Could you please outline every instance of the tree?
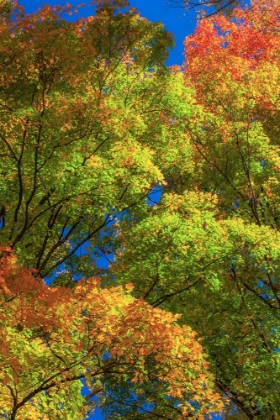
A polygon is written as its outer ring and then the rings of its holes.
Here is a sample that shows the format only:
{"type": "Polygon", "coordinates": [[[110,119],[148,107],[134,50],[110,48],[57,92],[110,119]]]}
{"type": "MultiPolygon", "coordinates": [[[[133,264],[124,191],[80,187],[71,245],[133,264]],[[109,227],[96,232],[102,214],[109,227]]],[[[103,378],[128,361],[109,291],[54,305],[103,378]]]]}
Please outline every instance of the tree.
{"type": "Polygon", "coordinates": [[[121,13],[118,4],[125,6],[126,2],[104,2],[97,8],[95,17],[80,20],[73,23],[65,21],[62,16],[68,9],[46,7],[31,16],[22,14],[2,18],[1,29],[1,70],[3,75],[0,88],[1,102],[1,176],[4,182],[0,195],[0,202],[6,207],[6,227],[1,231],[2,243],[15,249],[22,263],[37,269],[42,277],[49,275],[72,257],[82,244],[92,240],[103,227],[114,220],[117,215],[146,197],[155,184],[163,179],[159,170],[154,166],[145,143],[152,137],[157,142],[162,134],[162,128],[152,132],[151,114],[156,115],[163,111],[165,105],[162,92],[165,88],[167,76],[162,64],[173,41],[160,24],[149,23],[135,12],[121,13]],[[155,74],[147,70],[157,64],[159,68],[155,74]]]}
{"type": "Polygon", "coordinates": [[[94,265],[96,246],[105,227],[112,230],[112,221],[132,207],[145,207],[148,194],[156,185],[165,181],[157,162],[162,160],[164,148],[174,150],[173,139],[182,144],[185,139],[178,127],[170,128],[169,123],[178,112],[184,114],[190,107],[177,104],[183,85],[174,90],[173,83],[176,73],[170,74],[163,64],[172,39],[163,29],[162,25],[149,23],[134,11],[122,13],[120,7],[127,3],[118,1],[98,2],[95,16],[72,23],[65,20],[62,14],[72,11],[68,8],[46,6],[33,15],[25,15],[23,8],[13,2],[10,9],[1,9],[1,66],[2,76],[0,88],[1,108],[0,122],[1,126],[1,230],[2,257],[1,282],[1,335],[1,415],[13,419],[47,417],[83,418],[89,408],[88,403],[93,396],[99,394],[101,403],[111,396],[105,385],[108,380],[121,387],[123,383],[129,383],[134,412],[138,412],[146,401],[150,402],[153,413],[171,412],[172,418],[180,418],[190,412],[197,417],[221,407],[221,400],[214,390],[201,347],[190,328],[175,326],[178,316],[151,307],[143,301],[130,298],[122,288],[102,289],[98,286],[97,275],[100,270],[94,265]],[[39,279],[55,272],[55,283],[73,287],[49,288],[39,279]],[[80,394],[82,378],[92,392],[85,400],[80,394]],[[90,251],[79,258],[76,251],[86,243],[90,251]],[[86,276],[75,285],[73,275],[86,276]],[[56,271],[63,265],[65,270],[60,277],[56,271]],[[15,261],[14,250],[20,263],[15,261]]]}
{"type": "Polygon", "coordinates": [[[224,294],[219,293],[220,298],[208,322],[214,325],[214,311],[225,311],[227,319],[219,323],[219,336],[224,331],[228,335],[219,351],[213,348],[211,352],[216,359],[215,363],[218,368],[217,382],[221,389],[231,393],[236,403],[249,418],[259,415],[263,418],[273,418],[279,411],[278,384],[279,370],[278,351],[279,339],[277,331],[279,327],[278,309],[279,305],[278,234],[279,134],[277,126],[279,115],[279,52],[280,48],[279,29],[279,3],[272,1],[255,1],[250,9],[236,10],[233,14],[233,22],[221,17],[201,24],[194,35],[186,40],[186,77],[195,80],[198,102],[202,104],[208,114],[203,123],[203,130],[199,134],[188,127],[188,131],[192,139],[197,160],[196,181],[201,189],[218,194],[222,223],[228,223],[235,232],[228,240],[236,250],[234,258],[227,258],[227,269],[223,273],[229,277],[224,294]],[[228,370],[226,358],[230,358],[235,372],[232,376],[228,370]],[[260,381],[254,382],[257,376],[263,377],[260,381]],[[227,325],[230,316],[232,325],[227,325]]]}
{"type": "Polygon", "coordinates": [[[84,418],[90,407],[90,399],[99,394],[100,405],[110,391],[104,387],[104,378],[112,379],[115,385],[124,381],[130,384],[130,392],[139,395],[135,405],[141,409],[142,401],[148,401],[153,407],[153,413],[168,413],[168,403],[172,408],[172,402],[179,399],[181,403],[177,411],[172,413],[172,418],[182,418],[182,412],[186,417],[189,413],[196,414],[195,418],[203,418],[197,413],[205,413],[222,407],[219,395],[213,390],[213,383],[201,346],[196,339],[196,334],[188,327],[179,327],[176,323],[178,316],[159,309],[154,309],[143,300],[131,298],[128,293],[134,286],[127,284],[125,288],[119,287],[105,290],[100,288],[98,278],[85,280],[81,280],[75,289],[65,288],[50,288],[38,277],[36,272],[21,268],[10,248],[1,247],[1,284],[1,334],[0,357],[1,361],[0,386],[0,416],[11,419],[66,418],[84,418]],[[91,393],[84,398],[81,394],[81,379],[85,380],[91,393]],[[155,389],[153,395],[147,393],[151,383],[155,389]],[[190,403],[190,399],[198,406],[197,408],[190,403]]]}
{"type": "MultiPolygon", "coordinates": [[[[185,40],[186,56],[184,71],[179,67],[166,68],[163,63],[172,39],[159,24],[150,24],[134,11],[122,12],[123,1],[98,1],[95,16],[72,23],[62,19],[68,9],[45,7],[35,15],[27,16],[22,12],[1,15],[1,139],[1,240],[4,254],[2,287],[4,334],[11,340],[3,349],[3,355],[13,353],[11,343],[17,337],[16,359],[21,360],[22,375],[17,385],[11,377],[12,364],[8,366],[8,377],[2,376],[10,412],[15,405],[9,385],[34,390],[34,384],[57,365],[63,403],[48,398],[45,407],[83,414],[85,401],[77,397],[77,406],[70,407],[67,395],[79,393],[80,379],[85,378],[93,394],[100,395],[100,404],[107,417],[134,419],[159,417],[180,418],[193,408],[195,419],[220,407],[223,399],[227,418],[277,419],[279,411],[279,243],[279,55],[279,4],[274,0],[256,0],[250,8],[234,10],[230,20],[220,14],[201,21],[194,34],[185,40]],[[195,362],[187,360],[164,378],[168,363],[180,363],[180,343],[184,338],[195,362]],[[115,254],[107,270],[101,270],[95,265],[98,254],[115,254]],[[62,369],[73,362],[73,353],[80,364],[73,366],[73,389],[62,369]],[[99,344],[95,357],[88,359],[89,330],[99,344]],[[19,353],[34,366],[34,379],[28,375],[19,353]],[[39,278],[56,275],[53,288],[48,288],[39,278]],[[22,307],[26,308],[29,325],[17,320],[22,307]],[[209,374],[199,342],[203,345],[209,361],[209,374]],[[59,327],[67,342],[65,347],[56,333],[59,327]],[[161,201],[152,199],[156,189],[161,191],[161,201]],[[164,337],[170,346],[164,355],[164,337]],[[107,370],[107,363],[115,363],[112,371],[107,370]],[[89,317],[92,329],[85,331],[89,317]],[[87,251],[76,252],[86,244],[87,251]],[[49,328],[52,344],[47,343],[49,328]]],[[[30,393],[24,394],[27,410],[41,410],[45,394],[39,390],[37,403],[30,393]]]]}
{"type": "Polygon", "coordinates": [[[280,49],[279,26],[279,3],[272,1],[255,1],[252,8],[233,11],[233,19],[217,16],[200,22],[194,34],[186,39],[185,85],[194,88],[192,117],[185,120],[185,132],[192,150],[190,157],[190,174],[184,173],[179,163],[173,173],[169,175],[160,203],[147,211],[142,220],[124,219],[119,231],[119,247],[115,264],[110,268],[113,275],[128,283],[139,272],[141,281],[135,282],[135,293],[144,296],[153,306],[183,314],[181,321],[193,327],[203,339],[202,343],[210,356],[217,388],[231,399],[232,403],[227,409],[229,417],[275,419],[279,413],[279,256],[279,131],[277,123],[279,119],[279,53],[280,49]]]}

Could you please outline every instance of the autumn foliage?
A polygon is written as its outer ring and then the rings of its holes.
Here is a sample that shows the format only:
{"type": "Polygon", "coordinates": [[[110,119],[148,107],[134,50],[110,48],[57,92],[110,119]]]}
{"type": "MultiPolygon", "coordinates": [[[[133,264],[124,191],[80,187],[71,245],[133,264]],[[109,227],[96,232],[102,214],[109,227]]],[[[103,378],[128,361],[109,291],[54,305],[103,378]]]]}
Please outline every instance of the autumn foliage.
{"type": "Polygon", "coordinates": [[[189,327],[180,327],[175,323],[179,315],[173,315],[160,309],[154,309],[142,300],[133,299],[128,293],[134,286],[127,284],[124,288],[118,287],[108,290],[101,290],[98,279],[81,280],[75,289],[63,288],[50,288],[32,271],[25,269],[20,266],[9,248],[1,248],[1,377],[1,395],[0,404],[1,414],[13,418],[22,419],[55,418],[79,418],[88,411],[90,398],[97,394],[106,395],[106,390],[103,386],[103,376],[110,376],[118,383],[119,374],[130,382],[135,394],[145,395],[145,387],[150,381],[155,384],[157,393],[180,401],[183,416],[196,411],[189,402],[189,398],[200,406],[201,413],[220,407],[220,398],[213,390],[213,382],[208,371],[208,363],[204,357],[201,345],[197,342],[196,335],[189,327]],[[85,399],[80,393],[83,378],[91,393],[85,399]]]}
{"type": "Polygon", "coordinates": [[[82,419],[98,405],[107,418],[139,419],[143,418],[200,419],[222,410],[226,419],[277,419],[280,411],[279,398],[280,221],[279,178],[280,69],[279,4],[276,0],[255,0],[250,7],[233,10],[230,16],[217,15],[200,21],[193,35],[185,38],[185,67],[163,65],[174,39],[159,23],[150,23],[122,0],[93,1],[93,16],[70,21],[71,6],[46,6],[29,16],[15,1],[0,4],[0,171],[2,180],[0,190],[0,335],[0,417],[11,419],[82,419]]]}

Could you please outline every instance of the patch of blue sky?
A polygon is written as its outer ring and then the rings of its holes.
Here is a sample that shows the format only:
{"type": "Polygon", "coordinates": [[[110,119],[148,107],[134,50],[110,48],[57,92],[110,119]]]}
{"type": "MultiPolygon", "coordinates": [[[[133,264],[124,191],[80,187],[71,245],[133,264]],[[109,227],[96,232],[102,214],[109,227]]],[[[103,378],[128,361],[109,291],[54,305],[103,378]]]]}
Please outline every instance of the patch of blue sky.
{"type": "MultiPolygon", "coordinates": [[[[88,413],[88,419],[100,420],[104,419],[103,418],[101,414],[101,411],[97,406],[94,410],[94,411],[92,414],[88,413]]],[[[83,386],[82,385],[81,392],[82,396],[86,397],[90,395],[91,393],[91,392],[88,387],[87,387],[84,379],[82,379],[81,382],[83,386]]],[[[98,402],[97,395],[96,395],[89,399],[92,401],[97,404],[98,402]]]]}
{"type": "MultiPolygon", "coordinates": [[[[107,269],[113,258],[115,254],[111,253],[104,252],[99,248],[95,247],[94,252],[91,253],[93,259],[97,267],[107,269]]],[[[79,247],[73,240],[72,242],[70,237],[69,242],[73,248],[67,251],[69,254],[76,248],[74,255],[80,257],[90,252],[90,239],[83,242],[83,238],[79,240],[81,244],[79,247]]],[[[59,259],[57,262],[58,266],[57,267],[50,276],[45,276],[44,280],[46,284],[50,285],[57,275],[62,273],[69,268],[67,268],[67,261],[59,263],[59,259]]],[[[117,217],[116,215],[111,216],[107,214],[105,218],[106,223],[104,227],[108,227],[113,226],[117,217]]],[[[62,237],[65,238],[71,228],[71,226],[64,228],[62,237]]],[[[74,274],[73,278],[76,282],[82,277],[74,274]]],[[[100,236],[105,235],[107,233],[101,230],[99,233],[100,236]]]]}
{"type": "Polygon", "coordinates": [[[160,202],[163,192],[163,187],[156,185],[151,191],[148,196],[147,201],[150,206],[154,206],[158,204],[160,202]]]}
{"type": "Polygon", "coordinates": [[[233,199],[234,204],[235,205],[233,205],[235,209],[238,209],[239,207],[239,200],[236,198],[233,199]]]}

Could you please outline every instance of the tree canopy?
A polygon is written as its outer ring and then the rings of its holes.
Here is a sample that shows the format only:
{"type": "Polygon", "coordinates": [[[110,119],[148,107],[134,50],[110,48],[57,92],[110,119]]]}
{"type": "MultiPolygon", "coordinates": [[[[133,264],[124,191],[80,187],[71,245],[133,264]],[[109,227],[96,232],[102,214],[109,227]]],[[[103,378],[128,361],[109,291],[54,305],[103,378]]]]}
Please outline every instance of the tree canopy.
{"type": "Polygon", "coordinates": [[[222,410],[227,419],[278,419],[280,410],[279,318],[280,300],[279,174],[280,70],[280,3],[275,0],[255,0],[250,7],[233,10],[230,18],[219,14],[199,22],[194,34],[185,39],[185,65],[167,68],[164,63],[174,39],[159,23],[150,23],[122,0],[94,1],[93,16],[71,22],[65,18],[72,12],[71,6],[46,6],[29,16],[16,2],[0,7],[0,78],[0,171],[2,179],[0,191],[0,251],[1,326],[0,417],[12,419],[83,418],[97,403],[107,418],[146,419],[202,419],[222,410]],[[97,260],[101,255],[108,260],[108,268],[100,268],[97,260]],[[84,382],[88,388],[88,396],[80,394],[84,382]],[[50,287],[41,279],[52,278],[50,287]]]}

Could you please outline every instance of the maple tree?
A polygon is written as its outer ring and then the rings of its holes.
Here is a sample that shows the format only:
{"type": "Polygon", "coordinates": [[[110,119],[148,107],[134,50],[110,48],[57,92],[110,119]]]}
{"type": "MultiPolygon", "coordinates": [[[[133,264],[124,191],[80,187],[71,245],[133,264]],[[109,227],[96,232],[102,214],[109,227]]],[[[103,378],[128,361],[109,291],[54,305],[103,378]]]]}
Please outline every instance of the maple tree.
{"type": "Polygon", "coordinates": [[[143,200],[155,184],[163,180],[162,174],[154,164],[147,142],[159,142],[165,130],[163,126],[154,131],[152,115],[159,119],[159,113],[167,113],[172,119],[174,102],[167,109],[163,91],[170,85],[163,63],[167,55],[167,47],[172,45],[173,40],[160,23],[154,24],[141,17],[134,10],[123,14],[119,9],[126,1],[100,2],[94,16],[71,23],[63,18],[69,7],[46,7],[31,15],[25,15],[15,2],[13,12],[9,18],[4,13],[1,24],[1,157],[0,170],[4,185],[0,193],[0,202],[5,208],[5,229],[1,230],[2,243],[15,249],[22,262],[37,269],[42,277],[52,274],[63,263],[75,258],[74,254],[83,244],[94,238],[99,231],[129,207],[143,200]],[[148,70],[158,65],[158,71],[153,73],[148,70]]]}
{"type": "MultiPolygon", "coordinates": [[[[252,7],[244,10],[236,10],[231,21],[222,16],[200,23],[194,35],[186,38],[186,79],[195,81],[197,99],[206,112],[202,125],[203,129],[199,133],[188,127],[194,149],[196,184],[200,190],[217,194],[216,218],[221,220],[217,224],[226,226],[223,233],[227,239],[223,253],[229,255],[218,261],[223,273],[219,274],[219,280],[228,279],[220,284],[219,301],[212,308],[212,314],[208,313],[209,326],[217,328],[217,333],[220,338],[220,345],[211,348],[217,370],[217,384],[224,391],[230,393],[235,403],[248,418],[274,418],[279,412],[279,359],[278,355],[279,341],[279,268],[278,264],[279,234],[279,133],[277,120],[279,116],[279,53],[280,49],[279,26],[279,2],[258,0],[253,2],[252,7]],[[214,322],[219,311],[219,326],[214,322]],[[227,359],[231,361],[232,371],[229,371],[227,359]]],[[[222,251],[217,256],[222,257],[222,251]]]]}
{"type": "Polygon", "coordinates": [[[230,418],[277,418],[279,411],[279,193],[279,50],[279,3],[274,1],[256,1],[251,8],[234,11],[232,20],[220,15],[200,22],[194,34],[186,38],[185,86],[193,90],[191,118],[185,118],[185,131],[191,148],[189,168],[181,167],[179,160],[174,162],[174,173],[168,173],[160,204],[148,209],[140,222],[124,217],[119,230],[116,261],[111,268],[112,277],[119,276],[123,282],[130,281],[141,272],[141,281],[135,283],[135,293],[144,296],[155,307],[159,306],[176,313],[183,313],[181,321],[193,327],[203,339],[203,345],[210,357],[217,388],[233,402],[224,410],[230,418]]]}
{"type": "Polygon", "coordinates": [[[1,373],[2,415],[19,418],[57,417],[82,418],[89,408],[88,402],[96,395],[104,414],[112,418],[203,418],[204,414],[223,409],[226,418],[277,419],[279,411],[279,256],[279,122],[280,72],[279,3],[275,0],[255,0],[250,8],[233,10],[230,19],[220,14],[200,21],[195,32],[185,40],[186,59],[183,71],[180,67],[165,68],[164,61],[173,40],[161,25],[148,22],[134,10],[122,11],[126,1],[95,1],[95,16],[70,22],[63,15],[73,11],[70,7],[46,7],[29,16],[14,2],[11,8],[2,7],[0,28],[1,48],[0,116],[1,132],[0,242],[2,246],[1,287],[3,334],[0,355],[8,361],[1,373]],[[100,269],[95,263],[101,254],[110,262],[108,269],[100,269]],[[80,395],[82,378],[90,389],[88,400],[80,395]],[[46,286],[41,278],[56,276],[51,288],[46,286]],[[154,200],[156,191],[162,195],[154,200]]]}
{"type": "Polygon", "coordinates": [[[1,340],[1,415],[10,418],[83,418],[89,408],[88,401],[98,393],[101,406],[110,394],[104,384],[111,379],[115,385],[129,384],[131,399],[129,418],[147,401],[152,403],[152,413],[172,413],[172,418],[180,418],[189,412],[199,418],[205,413],[221,408],[221,398],[214,390],[201,347],[190,327],[180,327],[174,324],[178,317],[128,296],[122,288],[103,289],[98,286],[97,275],[101,271],[95,266],[93,253],[105,227],[112,229],[112,221],[132,207],[143,206],[154,186],[164,181],[163,173],[157,163],[165,148],[169,148],[170,157],[176,148],[172,141],[183,144],[186,138],[176,125],[172,128],[169,123],[181,110],[177,100],[183,86],[173,89],[173,80],[178,77],[175,70],[171,76],[163,64],[173,40],[160,23],[152,24],[132,10],[123,14],[120,9],[128,4],[124,1],[96,2],[95,16],[72,23],[63,18],[63,14],[73,12],[70,7],[45,7],[31,15],[25,14],[23,8],[12,2],[10,8],[1,7],[1,81],[0,86],[1,108],[1,157],[0,168],[3,184],[0,191],[2,260],[1,273],[1,340]],[[82,378],[92,392],[85,399],[80,395],[82,378]],[[39,278],[54,274],[56,278],[50,289],[39,278]],[[78,257],[77,250],[86,243],[89,251],[78,257]],[[75,284],[73,275],[82,275],[86,278],[75,284]],[[57,271],[63,264],[65,268],[60,276],[57,271]],[[54,284],[72,286],[54,288],[54,284]],[[21,265],[15,261],[14,250],[21,265]]]}
{"type": "Polygon", "coordinates": [[[2,247],[0,264],[1,310],[1,332],[0,415],[10,419],[69,418],[82,418],[89,411],[90,401],[95,395],[99,395],[101,405],[108,392],[104,386],[104,378],[112,378],[115,384],[119,384],[121,380],[130,383],[131,391],[140,396],[134,405],[141,408],[141,398],[153,405],[153,413],[157,414],[170,412],[166,399],[172,407],[172,401],[181,401],[177,414],[172,414],[172,418],[181,418],[190,414],[206,413],[222,406],[219,395],[213,389],[213,381],[208,371],[208,363],[204,357],[201,346],[196,339],[196,334],[188,327],[181,327],[175,324],[178,316],[157,308],[153,308],[142,300],[132,298],[128,293],[134,286],[127,284],[125,288],[101,289],[97,278],[81,280],[75,289],[65,288],[50,288],[39,278],[34,270],[25,269],[19,265],[11,249],[2,247]],[[90,393],[84,398],[81,394],[81,379],[85,380],[90,393]],[[146,395],[146,388],[152,382],[154,389],[154,395],[146,395]],[[190,403],[190,399],[198,405],[198,409],[190,403]]]}

